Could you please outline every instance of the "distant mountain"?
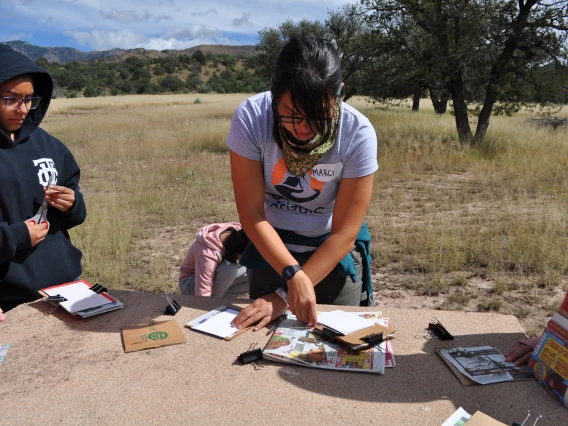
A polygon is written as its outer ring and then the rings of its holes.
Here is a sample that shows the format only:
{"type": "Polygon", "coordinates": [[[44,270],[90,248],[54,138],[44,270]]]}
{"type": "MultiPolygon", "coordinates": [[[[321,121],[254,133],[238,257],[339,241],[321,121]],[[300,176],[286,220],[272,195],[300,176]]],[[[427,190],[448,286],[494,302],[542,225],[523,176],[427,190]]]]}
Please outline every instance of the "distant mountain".
{"type": "Polygon", "coordinates": [[[4,43],[11,46],[15,50],[25,55],[34,61],[42,57],[49,62],[54,62],[63,64],[73,61],[79,61],[93,59],[102,59],[106,61],[120,61],[129,56],[136,56],[148,58],[163,57],[170,55],[191,54],[198,49],[205,53],[220,54],[226,54],[237,57],[246,57],[255,56],[257,52],[254,46],[247,45],[243,46],[209,45],[202,45],[182,50],[165,50],[161,51],[153,50],[147,50],[140,48],[127,50],[121,49],[115,49],[103,51],[97,51],[85,52],[74,48],[62,47],[42,47],[30,44],[24,41],[10,41],[4,43]]]}

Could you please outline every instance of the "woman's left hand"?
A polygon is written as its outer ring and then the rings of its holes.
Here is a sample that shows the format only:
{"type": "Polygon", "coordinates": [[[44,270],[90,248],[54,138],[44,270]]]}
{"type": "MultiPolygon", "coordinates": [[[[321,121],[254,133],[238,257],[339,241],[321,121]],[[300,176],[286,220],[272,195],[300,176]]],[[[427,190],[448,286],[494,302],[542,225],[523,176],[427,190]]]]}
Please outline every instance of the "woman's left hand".
{"type": "Polygon", "coordinates": [[[506,361],[511,362],[517,365],[527,364],[530,359],[533,351],[533,348],[523,343],[519,343],[510,349],[504,354],[506,361]]]}
{"type": "Polygon", "coordinates": [[[45,190],[46,198],[49,204],[54,207],[63,212],[68,211],[73,205],[75,201],[75,192],[71,189],[64,186],[50,185],[48,189],[45,190]]]}
{"type": "Polygon", "coordinates": [[[250,326],[256,322],[260,321],[253,329],[253,331],[258,331],[273,320],[277,318],[285,312],[287,308],[286,303],[278,294],[274,293],[256,299],[253,303],[242,310],[230,324],[240,329],[250,326]]]}

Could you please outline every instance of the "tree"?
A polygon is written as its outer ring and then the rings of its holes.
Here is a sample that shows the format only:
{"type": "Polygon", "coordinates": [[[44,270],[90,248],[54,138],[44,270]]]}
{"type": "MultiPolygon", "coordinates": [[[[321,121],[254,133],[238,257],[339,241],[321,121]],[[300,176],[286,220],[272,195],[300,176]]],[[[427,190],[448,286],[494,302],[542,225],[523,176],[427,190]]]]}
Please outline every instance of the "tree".
{"type": "Polygon", "coordinates": [[[319,37],[326,37],[327,33],[322,23],[317,20],[313,22],[304,19],[295,24],[293,21],[288,19],[277,27],[266,27],[259,31],[259,41],[256,47],[258,53],[255,61],[256,65],[255,74],[269,81],[272,78],[274,70],[274,64],[283,45],[294,35],[309,34],[313,34],[319,37]]]}
{"type": "Polygon", "coordinates": [[[365,18],[363,10],[361,6],[354,4],[349,4],[344,6],[336,11],[329,11],[325,26],[329,36],[335,42],[341,57],[342,73],[342,78],[345,85],[344,96],[344,100],[347,100],[355,94],[360,93],[364,90],[366,77],[363,71],[369,61],[372,60],[373,52],[369,47],[374,43],[370,40],[373,36],[369,25],[365,18]]]}
{"type": "Polygon", "coordinates": [[[182,80],[175,76],[171,75],[167,75],[165,78],[160,81],[160,87],[161,87],[165,90],[175,92],[182,90],[185,86],[185,84],[182,80]]]}
{"type": "Polygon", "coordinates": [[[363,70],[370,58],[370,40],[373,36],[368,23],[365,19],[362,7],[355,5],[347,5],[335,11],[328,12],[328,19],[323,24],[318,21],[301,20],[297,24],[288,19],[278,27],[266,27],[259,32],[259,42],[256,47],[258,54],[252,62],[255,67],[255,75],[265,78],[269,81],[273,74],[275,61],[283,45],[294,35],[312,34],[318,37],[332,40],[337,48],[341,59],[342,69],[342,79],[345,84],[344,100],[348,100],[354,94],[362,91],[365,84],[365,79],[363,70]]]}
{"type": "Polygon", "coordinates": [[[93,85],[89,85],[84,89],[83,94],[86,97],[96,97],[101,95],[102,91],[100,88],[93,85]]]}
{"type": "Polygon", "coordinates": [[[192,57],[198,63],[202,65],[205,65],[207,61],[205,54],[200,50],[197,50],[193,52],[192,57]]]}
{"type": "Polygon", "coordinates": [[[442,94],[449,93],[451,97],[459,140],[463,142],[478,143],[484,140],[492,113],[513,113],[527,103],[538,102],[542,105],[559,98],[553,91],[544,93],[545,88],[537,77],[544,68],[554,70],[549,75],[555,82],[548,87],[565,87],[563,64],[566,59],[565,47],[567,28],[567,1],[507,0],[361,0],[367,12],[367,19],[377,37],[386,40],[402,41],[400,55],[393,49],[388,50],[390,57],[382,56],[381,62],[390,61],[402,63],[409,58],[408,52],[414,52],[419,61],[413,61],[410,67],[398,69],[407,79],[442,94]],[[476,133],[472,132],[469,121],[469,113],[478,114],[476,133]],[[535,90],[542,94],[539,102],[535,97],[535,90]]]}

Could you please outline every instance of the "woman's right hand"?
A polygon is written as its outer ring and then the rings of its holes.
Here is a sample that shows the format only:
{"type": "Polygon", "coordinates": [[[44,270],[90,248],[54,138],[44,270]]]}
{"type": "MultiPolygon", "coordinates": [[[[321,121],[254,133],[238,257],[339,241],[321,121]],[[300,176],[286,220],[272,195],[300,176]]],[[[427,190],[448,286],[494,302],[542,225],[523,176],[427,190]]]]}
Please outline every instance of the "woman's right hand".
{"type": "Polygon", "coordinates": [[[298,320],[313,325],[317,324],[316,298],[313,284],[305,272],[302,270],[296,273],[292,279],[288,280],[287,284],[288,288],[288,302],[290,310],[296,316],[298,320]]]}
{"type": "Polygon", "coordinates": [[[517,365],[521,365],[526,363],[530,360],[533,350],[534,349],[529,346],[523,343],[519,343],[510,349],[504,354],[506,361],[511,362],[517,365]]]}
{"type": "Polygon", "coordinates": [[[31,221],[26,221],[25,223],[27,226],[30,236],[32,247],[36,246],[40,242],[44,240],[47,234],[48,230],[48,225],[45,223],[35,224],[31,221]]]}
{"type": "Polygon", "coordinates": [[[6,320],[6,318],[5,313],[4,315],[2,309],[0,309],[0,322],[2,322],[6,320]]]}

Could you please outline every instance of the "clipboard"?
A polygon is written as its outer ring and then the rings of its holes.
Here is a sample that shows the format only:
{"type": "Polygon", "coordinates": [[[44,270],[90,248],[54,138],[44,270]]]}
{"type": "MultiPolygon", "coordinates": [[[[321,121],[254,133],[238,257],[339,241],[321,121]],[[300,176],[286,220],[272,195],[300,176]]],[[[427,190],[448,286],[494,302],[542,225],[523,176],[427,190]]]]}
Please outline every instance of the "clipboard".
{"type": "Polygon", "coordinates": [[[79,280],[49,287],[38,290],[39,294],[43,296],[45,301],[52,303],[55,309],[61,307],[71,314],[86,317],[122,308],[124,305],[119,301],[108,294],[105,287],[99,284],[92,285],[88,282],[84,280],[79,280]]]}
{"type": "MultiPolygon", "coordinates": [[[[217,333],[215,328],[209,329],[204,328],[201,326],[214,318],[213,322],[220,318],[219,315],[229,314],[240,311],[240,308],[234,307],[221,306],[197,318],[186,323],[185,326],[191,329],[212,335],[223,339],[229,341],[237,337],[252,328],[253,326],[245,327],[229,334],[226,333],[226,327],[222,326],[224,333],[217,333]]],[[[231,322],[228,320],[224,322],[231,322]]]]}

